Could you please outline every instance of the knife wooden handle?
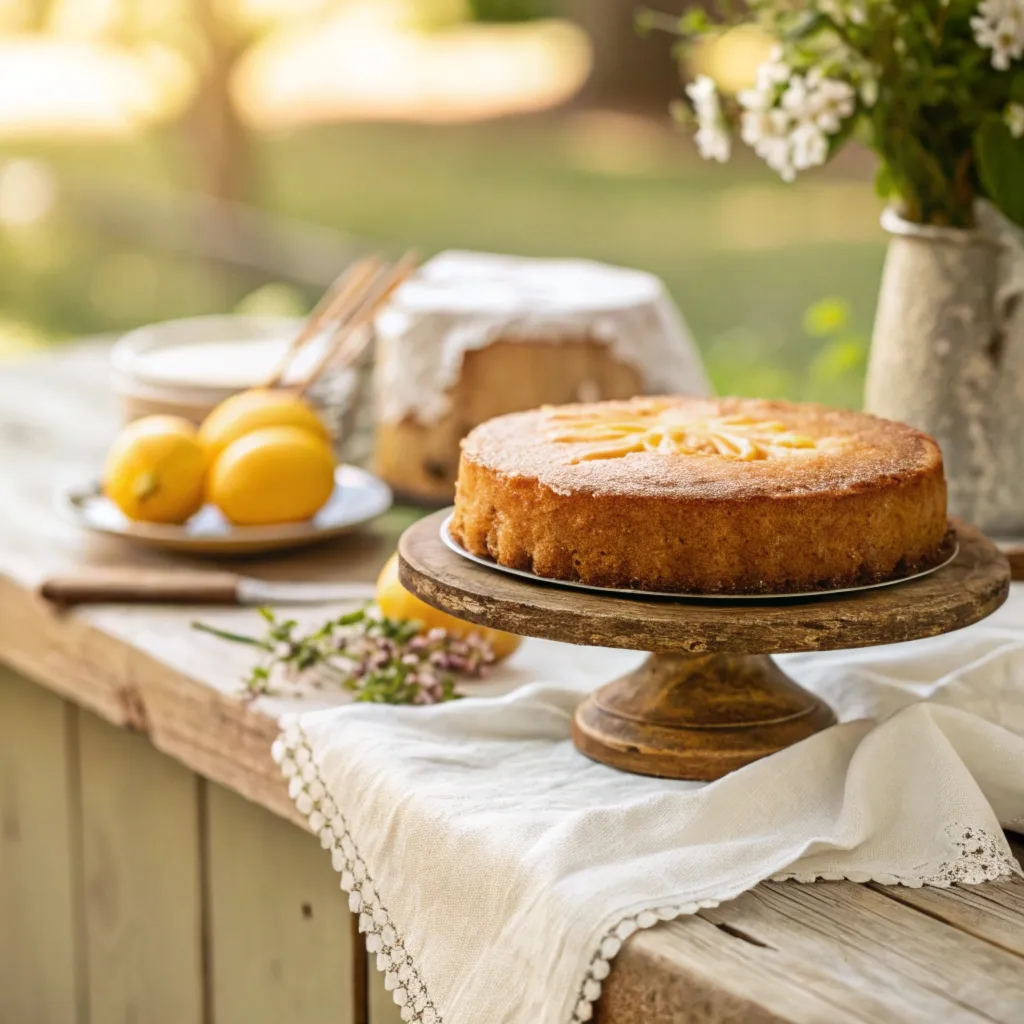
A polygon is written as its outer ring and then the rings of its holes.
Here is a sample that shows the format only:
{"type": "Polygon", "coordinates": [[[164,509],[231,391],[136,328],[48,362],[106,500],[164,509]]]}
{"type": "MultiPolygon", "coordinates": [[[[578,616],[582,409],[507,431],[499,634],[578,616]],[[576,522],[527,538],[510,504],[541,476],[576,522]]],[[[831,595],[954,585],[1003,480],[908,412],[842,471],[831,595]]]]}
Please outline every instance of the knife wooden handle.
{"type": "Polygon", "coordinates": [[[52,577],[43,582],[39,589],[42,596],[52,602],[66,606],[102,603],[153,603],[230,605],[239,604],[238,586],[240,577],[230,572],[145,569],[94,569],[71,575],[52,577]]]}

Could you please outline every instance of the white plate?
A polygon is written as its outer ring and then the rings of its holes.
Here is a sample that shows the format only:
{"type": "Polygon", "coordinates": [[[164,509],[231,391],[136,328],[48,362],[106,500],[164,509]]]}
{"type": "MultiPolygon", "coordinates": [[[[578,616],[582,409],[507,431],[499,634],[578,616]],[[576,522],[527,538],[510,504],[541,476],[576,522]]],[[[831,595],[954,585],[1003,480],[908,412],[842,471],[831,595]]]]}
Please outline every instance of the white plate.
{"type": "Polygon", "coordinates": [[[511,568],[500,564],[492,559],[476,555],[463,548],[450,534],[449,526],[453,517],[449,514],[441,524],[440,535],[444,544],[455,553],[477,564],[539,583],[559,586],[618,596],[636,596],[673,598],[679,600],[745,601],[774,600],[828,596],[895,585],[925,576],[942,568],[954,560],[959,552],[959,546],[954,538],[951,553],[940,564],[920,572],[878,583],[850,587],[778,594],[743,593],[739,594],[718,594],[669,592],[592,586],[584,583],[547,578],[528,571],[511,568]]]}
{"type": "Polygon", "coordinates": [[[121,537],[159,548],[198,554],[221,555],[244,554],[303,546],[346,533],[386,511],[393,501],[390,489],[374,475],[360,468],[344,465],[336,469],[336,487],[329,501],[312,519],[303,522],[261,526],[236,526],[229,523],[216,507],[207,504],[183,525],[148,523],[129,520],[102,493],[97,483],[70,489],[59,496],[58,507],[62,514],[76,524],[92,531],[121,537]]]}

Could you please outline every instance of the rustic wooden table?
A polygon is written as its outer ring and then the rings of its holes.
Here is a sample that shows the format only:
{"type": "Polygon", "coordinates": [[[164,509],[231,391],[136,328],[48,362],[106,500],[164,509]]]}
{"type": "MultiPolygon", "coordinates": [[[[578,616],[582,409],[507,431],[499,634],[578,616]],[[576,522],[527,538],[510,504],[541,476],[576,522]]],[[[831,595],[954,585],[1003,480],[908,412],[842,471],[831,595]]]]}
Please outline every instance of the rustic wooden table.
{"type": "MultiPolygon", "coordinates": [[[[236,691],[247,653],[192,630],[187,609],[100,607],[60,615],[34,594],[39,581],[51,573],[88,565],[169,565],[168,558],[75,531],[53,512],[54,491],[94,471],[117,424],[102,346],[81,345],[49,358],[0,369],[0,663],[0,840],[0,1021],[4,1024],[262,1024],[388,1024],[400,1018],[367,962],[326,855],[298,819],[268,754],[277,716],[295,705],[267,700],[246,707],[236,691]]],[[[1024,881],[942,891],[841,883],[767,884],[720,908],[633,935],[617,959],[597,1016],[607,1024],[676,1024],[687,1021],[1024,1021],[1024,881]]],[[[395,511],[358,536],[296,556],[247,562],[244,571],[269,578],[372,579],[409,517],[395,511]]],[[[252,627],[252,611],[216,610],[203,617],[226,627],[252,627]]]]}

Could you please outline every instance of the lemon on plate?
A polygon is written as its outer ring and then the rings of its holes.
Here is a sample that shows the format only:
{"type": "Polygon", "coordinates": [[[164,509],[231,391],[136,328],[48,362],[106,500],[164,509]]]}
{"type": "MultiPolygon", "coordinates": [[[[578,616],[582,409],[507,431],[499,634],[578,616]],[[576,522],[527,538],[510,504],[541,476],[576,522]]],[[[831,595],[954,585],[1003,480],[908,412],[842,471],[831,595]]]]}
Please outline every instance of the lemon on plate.
{"type": "Polygon", "coordinates": [[[455,636],[462,637],[475,633],[489,643],[497,660],[502,660],[512,654],[522,643],[522,637],[507,632],[473,624],[430,606],[404,588],[398,579],[398,557],[396,552],[385,564],[376,582],[376,602],[382,614],[389,618],[415,620],[423,624],[424,629],[441,628],[455,636]]]}
{"type": "Polygon", "coordinates": [[[134,520],[164,523],[183,523],[202,506],[206,459],[193,426],[183,418],[164,415],[153,415],[136,420],[124,427],[108,452],[103,477],[103,492],[127,517],[134,520]]]}
{"type": "Polygon", "coordinates": [[[199,439],[211,460],[215,459],[233,442],[254,431],[270,427],[293,427],[301,429],[326,443],[330,442],[330,432],[310,404],[300,397],[286,391],[267,389],[252,389],[229,397],[209,413],[199,429],[199,439]]]}
{"type": "Polygon", "coordinates": [[[207,482],[207,498],[233,523],[240,525],[263,525],[293,522],[309,519],[327,502],[333,492],[335,464],[332,451],[325,439],[297,426],[275,426],[255,430],[245,434],[225,447],[210,466],[207,482]]]}

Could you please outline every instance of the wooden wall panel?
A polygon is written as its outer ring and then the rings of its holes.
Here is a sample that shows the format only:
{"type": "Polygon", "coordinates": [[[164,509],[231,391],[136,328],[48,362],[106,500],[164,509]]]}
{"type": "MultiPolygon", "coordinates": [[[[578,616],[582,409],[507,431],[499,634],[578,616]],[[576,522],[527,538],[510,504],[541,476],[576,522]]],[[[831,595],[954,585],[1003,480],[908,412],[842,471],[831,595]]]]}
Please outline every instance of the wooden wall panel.
{"type": "Polygon", "coordinates": [[[369,966],[369,1024],[403,1024],[400,1014],[400,1009],[395,1003],[391,993],[384,988],[384,974],[376,969],[371,955],[369,966]]]}
{"type": "Polygon", "coordinates": [[[363,998],[365,980],[356,976],[351,917],[339,880],[317,838],[223,788],[210,783],[207,793],[207,879],[213,1019],[219,1024],[360,1024],[362,1013],[355,1005],[363,998]]]}
{"type": "Polygon", "coordinates": [[[123,731],[81,711],[79,722],[81,769],[85,931],[87,947],[90,1024],[204,1024],[203,954],[198,793],[200,784],[197,777],[154,749],[144,736],[123,731]]]}
{"type": "Polygon", "coordinates": [[[84,988],[77,947],[78,930],[75,908],[77,859],[75,838],[77,809],[76,709],[0,666],[0,1024],[72,1024],[83,1021],[84,988]]]}

